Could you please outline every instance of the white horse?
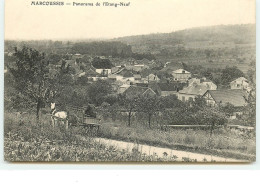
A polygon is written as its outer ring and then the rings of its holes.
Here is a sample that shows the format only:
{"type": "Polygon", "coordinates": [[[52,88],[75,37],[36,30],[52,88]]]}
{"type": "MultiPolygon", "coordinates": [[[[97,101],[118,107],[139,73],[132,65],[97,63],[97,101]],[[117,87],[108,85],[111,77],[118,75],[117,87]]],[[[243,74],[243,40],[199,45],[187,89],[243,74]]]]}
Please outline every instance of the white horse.
{"type": "Polygon", "coordinates": [[[60,121],[64,124],[65,124],[65,128],[68,129],[68,116],[67,112],[63,111],[61,111],[57,112],[55,107],[55,103],[51,103],[51,118],[53,127],[54,127],[56,123],[60,121]]]}

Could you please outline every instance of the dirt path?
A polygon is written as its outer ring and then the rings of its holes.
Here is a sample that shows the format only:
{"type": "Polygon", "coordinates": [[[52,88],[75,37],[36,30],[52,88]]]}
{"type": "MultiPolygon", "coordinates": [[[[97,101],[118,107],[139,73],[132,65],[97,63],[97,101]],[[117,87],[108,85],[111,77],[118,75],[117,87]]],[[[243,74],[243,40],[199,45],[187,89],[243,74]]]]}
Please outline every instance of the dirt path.
{"type": "Polygon", "coordinates": [[[175,150],[174,150],[167,148],[156,147],[147,145],[140,144],[136,144],[131,142],[120,141],[108,139],[100,138],[95,138],[95,141],[101,143],[112,146],[115,146],[117,149],[122,150],[132,151],[133,148],[138,149],[142,154],[151,155],[163,158],[167,157],[176,156],[176,161],[183,161],[183,158],[188,158],[192,160],[196,160],[198,162],[237,162],[250,162],[246,160],[240,160],[215,156],[203,154],[194,153],[190,152],[175,150]]]}

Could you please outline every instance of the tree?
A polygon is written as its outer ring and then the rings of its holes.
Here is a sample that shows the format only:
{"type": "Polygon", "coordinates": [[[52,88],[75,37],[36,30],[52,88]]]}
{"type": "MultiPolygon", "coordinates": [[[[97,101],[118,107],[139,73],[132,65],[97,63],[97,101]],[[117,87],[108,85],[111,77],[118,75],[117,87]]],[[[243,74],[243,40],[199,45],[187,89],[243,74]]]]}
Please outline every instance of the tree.
{"type": "Polygon", "coordinates": [[[95,82],[94,82],[89,86],[87,91],[89,98],[90,101],[97,106],[101,105],[104,101],[104,98],[109,94],[112,92],[112,88],[111,84],[107,81],[103,80],[99,80],[95,82]]]}
{"type": "Polygon", "coordinates": [[[155,113],[159,111],[163,111],[163,105],[160,100],[157,96],[141,96],[138,102],[138,107],[139,111],[144,113],[147,114],[148,118],[148,123],[150,129],[151,127],[151,121],[152,117],[155,113]]]}
{"type": "Polygon", "coordinates": [[[130,98],[125,96],[121,98],[121,103],[123,106],[128,115],[128,126],[132,125],[131,124],[131,118],[133,114],[134,110],[136,110],[138,101],[139,99],[136,97],[130,98]]]}
{"type": "Polygon", "coordinates": [[[232,67],[227,67],[224,69],[223,70],[221,76],[221,81],[223,85],[229,85],[229,83],[237,78],[242,77],[244,77],[244,73],[236,67],[234,66],[232,67]]]}
{"type": "Polygon", "coordinates": [[[206,70],[202,72],[202,76],[203,76],[210,80],[214,80],[212,73],[212,71],[211,73],[209,69],[206,70]]]}
{"type": "Polygon", "coordinates": [[[39,121],[39,113],[41,108],[45,106],[45,102],[50,98],[51,92],[50,85],[48,81],[48,63],[45,59],[45,55],[36,50],[31,49],[24,46],[20,51],[15,48],[15,52],[14,56],[16,57],[16,61],[14,65],[8,66],[9,70],[14,77],[15,85],[16,90],[24,96],[28,98],[36,104],[36,117],[39,121]]]}
{"type": "Polygon", "coordinates": [[[100,105],[99,110],[99,111],[105,121],[106,120],[110,117],[110,115],[109,111],[110,107],[109,103],[105,102],[104,102],[100,105]]]}
{"type": "Polygon", "coordinates": [[[246,124],[247,122],[247,125],[250,125],[255,127],[256,121],[256,92],[255,85],[256,84],[252,83],[252,89],[249,93],[247,99],[246,97],[247,104],[244,108],[244,114],[243,119],[246,124]]]}
{"type": "Polygon", "coordinates": [[[184,106],[184,102],[180,101],[177,97],[176,95],[171,95],[167,96],[164,96],[160,97],[160,101],[164,106],[164,107],[169,109],[170,108],[179,108],[184,106]]]}
{"type": "Polygon", "coordinates": [[[232,116],[233,114],[236,110],[236,108],[234,107],[235,106],[229,103],[228,103],[225,105],[220,107],[220,110],[225,113],[228,117],[232,116]]]}
{"type": "Polygon", "coordinates": [[[88,81],[88,77],[85,75],[84,76],[78,77],[77,82],[77,84],[82,85],[87,85],[88,81]]]}
{"type": "Polygon", "coordinates": [[[204,98],[200,96],[196,97],[195,97],[194,101],[191,102],[192,107],[190,108],[194,111],[196,111],[201,110],[206,107],[207,104],[205,98],[204,98]]]}
{"type": "Polygon", "coordinates": [[[210,126],[210,136],[212,136],[213,130],[217,127],[215,126],[224,125],[227,121],[227,120],[224,113],[221,112],[217,109],[219,108],[211,107],[206,107],[202,110],[198,111],[198,113],[196,115],[201,122],[205,124],[210,126]]]}

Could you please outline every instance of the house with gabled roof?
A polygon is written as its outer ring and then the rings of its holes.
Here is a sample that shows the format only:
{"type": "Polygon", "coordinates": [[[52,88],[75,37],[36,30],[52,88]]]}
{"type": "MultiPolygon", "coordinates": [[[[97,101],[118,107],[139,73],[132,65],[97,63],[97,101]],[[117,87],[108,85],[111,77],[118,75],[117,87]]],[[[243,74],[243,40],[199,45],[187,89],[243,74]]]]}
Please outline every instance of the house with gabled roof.
{"type": "Polygon", "coordinates": [[[128,70],[124,72],[126,73],[123,74],[123,79],[124,81],[128,81],[133,82],[135,80],[134,75],[131,71],[128,70]]]}
{"type": "Polygon", "coordinates": [[[230,81],[230,85],[231,89],[242,89],[250,91],[248,90],[250,90],[249,83],[247,79],[243,77],[240,77],[236,79],[231,82],[230,81]]]}
{"type": "Polygon", "coordinates": [[[85,73],[85,75],[88,77],[96,77],[100,75],[100,74],[96,72],[93,68],[88,69],[85,73]]]}
{"type": "Polygon", "coordinates": [[[204,77],[202,78],[192,78],[188,80],[188,85],[191,86],[193,84],[199,84],[204,85],[210,87],[207,89],[211,90],[215,90],[217,89],[217,85],[212,82],[212,81],[207,79],[204,77]]]}
{"type": "Polygon", "coordinates": [[[146,78],[149,84],[149,82],[159,82],[160,80],[160,78],[155,74],[149,74],[146,78]]]}
{"type": "Polygon", "coordinates": [[[117,67],[112,67],[111,70],[112,75],[113,74],[117,72],[117,71],[121,69],[121,67],[119,66],[115,66],[117,67]]]}
{"type": "Polygon", "coordinates": [[[95,69],[91,68],[90,68],[84,72],[78,74],[77,77],[80,77],[78,78],[85,76],[89,79],[88,80],[92,81],[96,81],[100,79],[102,80],[106,80],[108,78],[106,77],[105,77],[95,71],[95,69]]]}
{"type": "Polygon", "coordinates": [[[124,93],[126,90],[127,89],[132,85],[126,84],[121,85],[118,89],[118,93],[124,93]]]}
{"type": "Polygon", "coordinates": [[[158,88],[157,89],[159,95],[162,96],[176,95],[177,96],[179,91],[183,89],[187,84],[183,83],[158,83],[156,84],[158,88]]]}
{"type": "Polygon", "coordinates": [[[222,105],[231,104],[235,107],[242,107],[246,105],[247,105],[247,101],[248,95],[246,91],[239,89],[224,89],[220,90],[208,90],[204,93],[202,97],[206,100],[207,104],[211,106],[218,106],[222,105]]]}
{"type": "Polygon", "coordinates": [[[140,74],[135,74],[133,75],[134,77],[135,82],[136,81],[140,81],[142,78],[140,74]]]}
{"type": "Polygon", "coordinates": [[[143,96],[156,96],[156,94],[152,89],[148,87],[135,86],[131,86],[125,90],[123,94],[127,97],[129,98],[133,98],[143,96]]]}
{"type": "Polygon", "coordinates": [[[185,82],[189,79],[191,78],[191,73],[183,69],[180,69],[173,71],[172,74],[174,81],[180,81],[185,82]]]}
{"type": "Polygon", "coordinates": [[[178,99],[182,101],[194,101],[196,97],[198,97],[204,95],[205,92],[210,89],[208,86],[202,84],[198,84],[194,83],[193,84],[185,88],[184,88],[178,92],[178,99]]]}
{"type": "Polygon", "coordinates": [[[210,80],[205,78],[202,78],[200,83],[209,87],[211,91],[212,90],[216,90],[217,89],[217,85],[210,80]]]}
{"type": "Polygon", "coordinates": [[[84,71],[80,69],[80,65],[78,65],[78,63],[74,60],[67,60],[61,59],[63,60],[60,60],[56,66],[57,70],[59,68],[61,68],[74,71],[73,73],[78,74],[84,71]]]}
{"type": "Polygon", "coordinates": [[[169,73],[167,74],[172,74],[173,71],[180,69],[184,69],[186,67],[182,64],[184,63],[178,62],[166,62],[164,66],[164,68],[163,68],[159,71],[163,71],[169,73]]]}

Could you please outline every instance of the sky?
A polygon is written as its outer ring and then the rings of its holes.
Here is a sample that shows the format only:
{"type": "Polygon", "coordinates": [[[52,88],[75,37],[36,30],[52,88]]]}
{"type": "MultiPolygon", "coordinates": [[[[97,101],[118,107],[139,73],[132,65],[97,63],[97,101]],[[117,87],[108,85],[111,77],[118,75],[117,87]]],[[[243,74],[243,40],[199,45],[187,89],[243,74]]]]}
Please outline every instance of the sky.
{"type": "Polygon", "coordinates": [[[57,6],[31,6],[31,0],[5,0],[5,39],[37,40],[48,39],[56,40],[69,39],[88,39],[111,38],[134,35],[138,35],[154,33],[166,33],[196,27],[217,25],[242,24],[255,23],[255,0],[120,0],[54,0],[72,4],[71,5],[57,6]],[[73,6],[73,2],[80,3],[92,3],[101,2],[99,3],[107,2],[116,3],[121,2],[130,3],[128,7],[80,6],[73,6]]]}

